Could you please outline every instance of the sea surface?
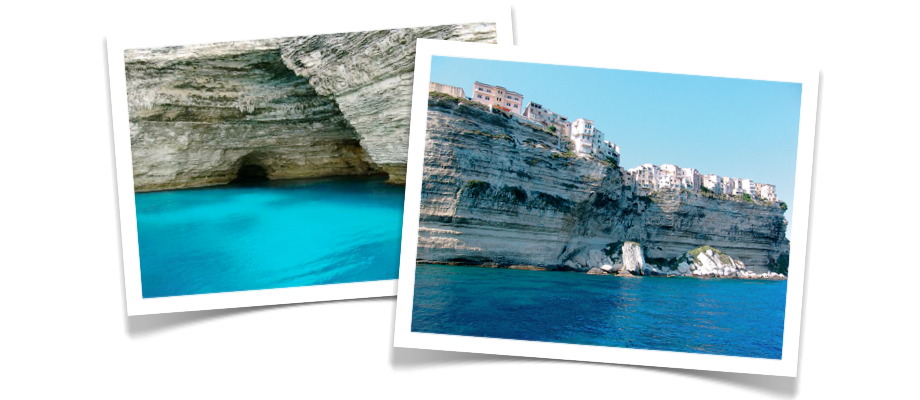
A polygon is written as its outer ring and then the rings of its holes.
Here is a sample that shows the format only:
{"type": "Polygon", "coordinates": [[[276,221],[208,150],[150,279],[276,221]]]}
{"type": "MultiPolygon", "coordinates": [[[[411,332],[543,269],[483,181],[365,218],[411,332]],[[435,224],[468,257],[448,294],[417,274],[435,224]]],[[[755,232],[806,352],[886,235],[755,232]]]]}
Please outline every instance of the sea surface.
{"type": "Polygon", "coordinates": [[[293,181],[270,181],[258,184],[236,185],[135,194],[143,297],[147,298],[393,279],[397,279],[404,193],[403,186],[388,185],[380,178],[350,178],[330,180],[293,181]]]}
{"type": "Polygon", "coordinates": [[[622,277],[589,275],[580,273],[499,269],[419,264],[417,268],[411,330],[417,332],[550,342],[777,359],[782,355],[786,281],[707,279],[687,277],[622,277]]]}

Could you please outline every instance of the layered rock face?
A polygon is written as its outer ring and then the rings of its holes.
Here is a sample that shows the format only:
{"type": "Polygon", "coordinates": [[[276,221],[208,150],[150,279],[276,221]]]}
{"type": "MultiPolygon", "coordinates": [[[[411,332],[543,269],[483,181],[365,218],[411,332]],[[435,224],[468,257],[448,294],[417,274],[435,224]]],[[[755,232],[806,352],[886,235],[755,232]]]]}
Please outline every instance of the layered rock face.
{"type": "Polygon", "coordinates": [[[550,149],[555,147],[557,139],[549,133],[523,126],[513,120],[447,99],[429,103],[420,224],[418,256],[422,261],[497,262],[503,264],[525,264],[556,267],[577,222],[574,209],[600,187],[613,168],[586,160],[554,156],[550,149]]]}
{"type": "Polygon", "coordinates": [[[389,172],[394,183],[404,182],[412,76],[416,38],[495,42],[495,24],[469,24],[253,41],[125,51],[133,164],[136,192],[225,184],[236,178],[241,168],[254,167],[262,168],[269,179],[304,178],[389,172]]]}
{"type": "Polygon", "coordinates": [[[254,47],[241,50],[232,46],[216,46],[194,49],[176,48],[150,52],[129,52],[126,57],[132,153],[136,191],[160,190],[230,183],[244,166],[253,165],[264,169],[269,179],[317,177],[325,176],[365,174],[375,169],[360,145],[356,132],[349,125],[331,97],[318,95],[305,79],[296,75],[281,62],[279,50],[270,42],[257,42],[254,47]]]}
{"type": "Polygon", "coordinates": [[[494,23],[455,25],[362,32],[296,38],[282,45],[283,57],[288,66],[301,76],[308,77],[311,85],[322,95],[335,96],[341,110],[361,138],[361,144],[374,162],[389,173],[392,181],[404,183],[407,157],[410,107],[415,55],[415,41],[419,38],[474,42],[497,43],[494,23]]]}
{"type": "Polygon", "coordinates": [[[625,197],[626,201],[612,202],[609,194],[602,192],[596,193],[585,208],[587,218],[581,218],[569,245],[572,250],[572,267],[578,269],[591,266],[581,258],[580,249],[606,249],[607,254],[619,241],[632,241],[641,243],[646,261],[652,264],[664,264],[672,261],[692,249],[705,245],[715,247],[736,258],[744,261],[752,271],[763,273],[768,271],[768,266],[775,266],[782,255],[789,252],[788,241],[785,237],[786,224],[782,209],[777,206],[766,206],[745,202],[710,198],[703,195],[686,191],[660,191],[646,197],[637,195],[627,188],[630,193],[625,197]]]}
{"type": "Polygon", "coordinates": [[[717,247],[748,265],[753,270],[764,270],[788,251],[783,211],[778,207],[715,199],[688,192],[660,193],[650,197],[640,196],[624,182],[622,169],[601,161],[574,157],[563,149],[557,149],[557,139],[553,134],[471,105],[458,104],[457,99],[436,97],[429,101],[428,124],[419,238],[418,260],[439,262],[522,264],[587,271],[597,267],[598,271],[641,273],[645,268],[672,263],[692,249],[705,245],[717,247]]]}

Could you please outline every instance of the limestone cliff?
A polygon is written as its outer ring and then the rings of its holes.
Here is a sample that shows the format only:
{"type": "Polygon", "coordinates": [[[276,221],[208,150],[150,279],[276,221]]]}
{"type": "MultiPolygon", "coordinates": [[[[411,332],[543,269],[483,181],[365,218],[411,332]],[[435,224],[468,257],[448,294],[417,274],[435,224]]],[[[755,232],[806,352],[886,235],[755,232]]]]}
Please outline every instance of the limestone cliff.
{"type": "Polygon", "coordinates": [[[407,157],[410,105],[415,56],[415,41],[419,38],[446,40],[495,43],[496,37],[495,25],[490,23],[400,29],[295,38],[282,46],[282,54],[286,64],[300,75],[308,78],[319,94],[334,96],[342,112],[360,136],[361,144],[374,162],[389,173],[392,181],[404,183],[407,157]]]}
{"type": "Polygon", "coordinates": [[[302,178],[389,172],[392,182],[404,182],[411,82],[416,38],[495,42],[495,24],[468,24],[276,39],[125,51],[132,157],[136,192],[224,184],[237,177],[242,167],[251,166],[261,168],[269,179],[302,178]]]}
{"type": "Polygon", "coordinates": [[[244,165],[259,165],[271,179],[369,173],[374,168],[361,148],[356,132],[349,125],[331,97],[318,95],[307,81],[285,67],[276,48],[256,49],[215,46],[191,50],[179,48],[150,52],[129,52],[127,66],[132,156],[136,191],[142,191],[192,187],[226,183],[234,179],[244,165]]]}
{"type": "Polygon", "coordinates": [[[586,271],[596,268],[606,271],[625,270],[641,274],[646,262],[652,266],[672,263],[692,249],[705,245],[716,247],[747,264],[752,270],[764,271],[788,252],[783,211],[780,207],[709,198],[695,193],[675,191],[640,197],[624,180],[623,170],[607,162],[575,157],[570,152],[557,150],[557,138],[551,133],[506,116],[491,113],[472,104],[443,96],[434,96],[429,103],[419,239],[419,260],[437,262],[521,264],[586,271]],[[638,248],[629,247],[629,257],[611,256],[623,252],[623,244],[632,241],[638,248]]]}

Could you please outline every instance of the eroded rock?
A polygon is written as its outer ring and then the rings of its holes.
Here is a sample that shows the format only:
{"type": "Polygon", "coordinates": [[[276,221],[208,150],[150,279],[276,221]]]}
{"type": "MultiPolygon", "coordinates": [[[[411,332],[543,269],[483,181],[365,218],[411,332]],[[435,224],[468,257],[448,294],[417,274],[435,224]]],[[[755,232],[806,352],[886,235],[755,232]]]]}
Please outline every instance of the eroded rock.
{"type": "Polygon", "coordinates": [[[429,104],[420,223],[418,258],[422,260],[448,260],[472,257],[582,271],[609,266],[614,270],[640,274],[690,273],[692,263],[685,259],[687,251],[703,245],[711,245],[744,262],[749,271],[763,272],[772,261],[789,252],[783,210],[776,207],[709,198],[693,193],[664,193],[649,197],[641,196],[624,183],[622,169],[592,159],[567,157],[565,143],[553,134],[511,118],[491,113],[457,99],[431,98],[429,104]],[[626,242],[634,242],[624,252],[622,248],[626,242]]]}
{"type": "Polygon", "coordinates": [[[229,183],[246,166],[264,168],[269,179],[302,178],[387,173],[395,184],[405,182],[410,97],[416,38],[495,42],[495,24],[468,24],[185,46],[125,51],[134,184],[137,191],[185,188],[229,183]]]}

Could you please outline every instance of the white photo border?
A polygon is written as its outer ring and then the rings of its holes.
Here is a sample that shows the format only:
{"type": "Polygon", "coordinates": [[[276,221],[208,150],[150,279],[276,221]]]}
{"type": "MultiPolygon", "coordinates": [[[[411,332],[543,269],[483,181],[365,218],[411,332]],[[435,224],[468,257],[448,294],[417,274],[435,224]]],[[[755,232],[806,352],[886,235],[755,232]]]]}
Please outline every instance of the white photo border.
{"type": "Polygon", "coordinates": [[[771,66],[693,61],[669,62],[626,59],[612,52],[594,52],[595,56],[589,60],[572,66],[801,83],[802,87],[793,205],[795,210],[790,233],[790,270],[795,272],[788,277],[782,355],[779,360],[573,344],[412,332],[411,325],[414,291],[428,103],[427,98],[432,56],[459,57],[505,61],[565,65],[555,56],[537,48],[507,47],[491,47],[479,44],[448,42],[418,39],[411,119],[405,208],[404,215],[394,339],[394,347],[468,352],[622,364],[746,373],[795,377],[797,372],[806,261],[806,255],[817,110],[819,74],[818,69],[802,69],[785,65],[771,66]]]}
{"type": "Polygon", "coordinates": [[[498,46],[513,45],[511,7],[489,3],[461,5],[434,5],[408,13],[393,13],[383,20],[373,13],[364,13],[347,18],[311,19],[308,24],[296,22],[297,12],[285,17],[290,23],[279,22],[285,18],[209,27],[176,25],[162,31],[112,35],[106,39],[111,97],[111,110],[116,164],[126,311],[128,316],[177,312],[378,297],[392,296],[396,295],[396,280],[334,284],[153,298],[143,298],[142,293],[129,125],[124,54],[125,49],[146,48],[341,33],[471,23],[495,23],[498,46]]]}

